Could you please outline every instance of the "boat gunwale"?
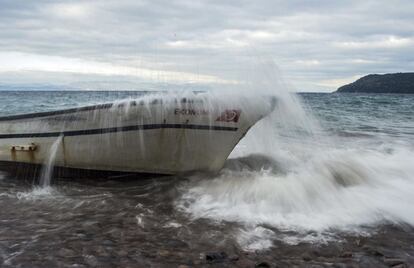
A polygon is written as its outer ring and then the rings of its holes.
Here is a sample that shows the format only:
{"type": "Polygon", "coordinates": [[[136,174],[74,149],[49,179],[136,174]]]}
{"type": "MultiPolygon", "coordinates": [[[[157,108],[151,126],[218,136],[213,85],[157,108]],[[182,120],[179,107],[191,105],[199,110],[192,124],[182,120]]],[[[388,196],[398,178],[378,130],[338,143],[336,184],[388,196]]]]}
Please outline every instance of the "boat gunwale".
{"type": "Polygon", "coordinates": [[[100,104],[89,106],[79,107],[75,108],[71,108],[60,110],[51,111],[39,112],[30,113],[13,115],[8,115],[0,117],[0,122],[6,121],[10,121],[24,119],[30,119],[34,118],[51,116],[58,115],[74,113],[79,112],[96,110],[103,109],[107,109],[111,108],[114,104],[115,103],[106,103],[104,104],[100,104]]]}
{"type": "MultiPolygon", "coordinates": [[[[113,102],[111,103],[106,103],[87,106],[84,106],[59,110],[48,111],[40,112],[27,113],[23,114],[12,115],[0,116],[0,122],[17,120],[24,119],[28,119],[44,117],[51,116],[67,114],[80,112],[97,110],[104,109],[111,109],[114,105],[118,105],[118,107],[122,107],[126,104],[121,102],[119,103],[113,102]]],[[[184,97],[178,102],[183,103],[194,103],[194,100],[184,97]]],[[[151,105],[162,104],[163,102],[156,98],[147,104],[151,105]]],[[[138,100],[130,100],[126,102],[128,102],[133,106],[141,105],[142,101],[138,102],[138,100]]]]}

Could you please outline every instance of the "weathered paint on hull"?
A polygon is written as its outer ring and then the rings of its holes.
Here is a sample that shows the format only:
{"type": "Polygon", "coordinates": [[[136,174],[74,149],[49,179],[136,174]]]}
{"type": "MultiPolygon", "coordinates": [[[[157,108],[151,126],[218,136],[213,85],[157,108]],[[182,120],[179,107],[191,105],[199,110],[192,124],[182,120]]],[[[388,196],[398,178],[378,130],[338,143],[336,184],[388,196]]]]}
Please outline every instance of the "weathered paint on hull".
{"type": "Polygon", "coordinates": [[[165,174],[174,174],[195,171],[215,172],[221,169],[230,153],[249,128],[269,111],[268,107],[252,114],[246,105],[226,104],[204,105],[205,102],[169,102],[169,104],[152,101],[151,105],[131,102],[113,105],[109,104],[72,110],[0,118],[0,161],[9,161],[36,164],[41,164],[46,161],[52,144],[62,135],[62,140],[57,150],[55,166],[84,169],[165,174]]]}

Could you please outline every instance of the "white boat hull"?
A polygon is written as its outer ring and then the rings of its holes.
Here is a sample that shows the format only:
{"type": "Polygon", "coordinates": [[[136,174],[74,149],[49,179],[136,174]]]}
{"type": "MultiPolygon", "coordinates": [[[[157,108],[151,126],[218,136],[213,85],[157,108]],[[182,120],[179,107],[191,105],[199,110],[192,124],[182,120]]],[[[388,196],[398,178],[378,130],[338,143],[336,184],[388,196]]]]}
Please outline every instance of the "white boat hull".
{"type": "Polygon", "coordinates": [[[154,99],[146,101],[130,101],[117,104],[109,104],[52,112],[13,116],[0,118],[0,161],[9,161],[43,165],[51,154],[50,149],[55,142],[59,142],[55,156],[55,165],[62,167],[111,171],[138,172],[164,174],[175,174],[198,171],[216,172],[221,169],[232,150],[252,125],[270,111],[270,104],[266,103],[260,109],[253,111],[254,104],[212,102],[202,98],[193,100],[172,100],[154,99]]]}

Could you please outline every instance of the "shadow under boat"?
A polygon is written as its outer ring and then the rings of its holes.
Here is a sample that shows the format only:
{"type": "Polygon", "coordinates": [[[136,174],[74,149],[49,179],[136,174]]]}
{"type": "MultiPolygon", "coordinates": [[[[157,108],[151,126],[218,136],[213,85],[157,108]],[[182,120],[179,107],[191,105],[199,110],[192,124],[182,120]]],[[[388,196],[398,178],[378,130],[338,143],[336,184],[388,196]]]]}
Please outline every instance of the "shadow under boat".
{"type": "MultiPolygon", "coordinates": [[[[115,171],[111,171],[87,169],[81,169],[57,166],[54,166],[52,171],[53,181],[56,182],[56,179],[60,180],[64,180],[68,179],[73,180],[80,180],[78,181],[87,180],[125,180],[148,179],[164,177],[169,177],[169,175],[152,173],[143,173],[115,171]]],[[[7,177],[33,182],[37,184],[40,180],[44,165],[18,162],[0,161],[0,170],[6,173],[7,177]]]]}

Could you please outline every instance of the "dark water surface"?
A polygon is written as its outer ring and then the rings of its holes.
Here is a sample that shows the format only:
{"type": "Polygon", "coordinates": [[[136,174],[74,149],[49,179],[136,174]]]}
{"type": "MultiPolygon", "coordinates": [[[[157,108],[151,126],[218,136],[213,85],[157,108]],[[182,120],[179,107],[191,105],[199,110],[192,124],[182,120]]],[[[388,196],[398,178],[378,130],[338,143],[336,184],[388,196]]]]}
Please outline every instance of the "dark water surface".
{"type": "MultiPolygon", "coordinates": [[[[269,267],[303,266],[358,267],[414,267],[414,255],[414,96],[401,95],[309,94],[301,94],[305,109],[301,110],[292,103],[252,129],[228,160],[224,169],[216,176],[201,174],[183,177],[145,177],[133,176],[100,178],[81,176],[66,178],[55,175],[52,179],[52,187],[40,188],[34,183],[36,176],[22,178],[6,172],[0,173],[0,262],[3,267],[176,267],[180,265],[214,267],[269,267]],[[298,122],[305,130],[299,130],[293,122],[298,122]]],[[[140,93],[120,92],[0,92],[0,115],[47,110],[111,101],[122,98],[137,97],[140,93]],[[28,98],[16,105],[23,93],[28,98]]]]}

